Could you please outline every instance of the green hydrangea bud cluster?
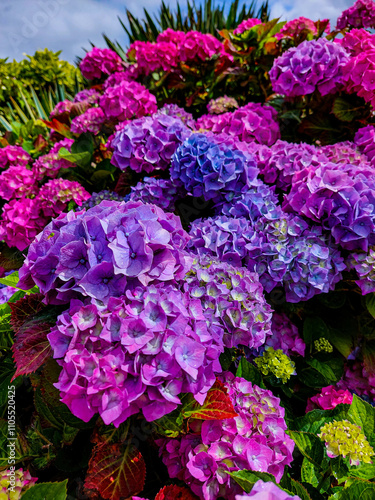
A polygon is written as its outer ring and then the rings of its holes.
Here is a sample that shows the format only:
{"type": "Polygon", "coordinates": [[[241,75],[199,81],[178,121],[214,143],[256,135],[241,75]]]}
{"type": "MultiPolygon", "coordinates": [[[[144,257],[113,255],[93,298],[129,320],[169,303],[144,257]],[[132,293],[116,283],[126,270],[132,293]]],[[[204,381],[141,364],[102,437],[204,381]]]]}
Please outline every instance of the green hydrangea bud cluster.
{"type": "Polygon", "coordinates": [[[329,353],[333,352],[333,348],[331,344],[326,338],[322,337],[317,340],[314,341],[314,345],[315,349],[319,352],[325,352],[329,353]]]}
{"type": "Polygon", "coordinates": [[[374,455],[374,450],[369,444],[366,437],[362,432],[362,428],[346,420],[327,423],[321,427],[321,431],[318,435],[325,443],[328,457],[333,458],[338,456],[349,457],[351,465],[359,465],[361,462],[366,463],[372,463],[371,457],[374,455]]]}
{"type": "Polygon", "coordinates": [[[289,380],[291,376],[296,374],[295,369],[295,364],[290,359],[287,355],[285,355],[281,349],[275,350],[271,347],[266,347],[266,348],[262,356],[259,357],[254,360],[257,366],[261,372],[265,375],[271,374],[281,379],[284,384],[289,380]]]}

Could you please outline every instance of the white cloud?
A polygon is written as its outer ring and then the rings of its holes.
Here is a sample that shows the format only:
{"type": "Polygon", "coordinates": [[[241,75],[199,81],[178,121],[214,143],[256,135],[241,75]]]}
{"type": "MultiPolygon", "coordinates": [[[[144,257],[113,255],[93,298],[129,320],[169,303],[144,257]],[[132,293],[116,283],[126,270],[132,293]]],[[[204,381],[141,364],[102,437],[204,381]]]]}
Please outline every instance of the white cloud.
{"type": "Polygon", "coordinates": [[[331,20],[333,28],[341,12],[351,6],[354,2],[354,0],[307,0],[300,1],[294,0],[277,0],[271,3],[271,9],[272,17],[280,17],[284,20],[290,20],[302,16],[315,20],[327,18],[331,20]]]}

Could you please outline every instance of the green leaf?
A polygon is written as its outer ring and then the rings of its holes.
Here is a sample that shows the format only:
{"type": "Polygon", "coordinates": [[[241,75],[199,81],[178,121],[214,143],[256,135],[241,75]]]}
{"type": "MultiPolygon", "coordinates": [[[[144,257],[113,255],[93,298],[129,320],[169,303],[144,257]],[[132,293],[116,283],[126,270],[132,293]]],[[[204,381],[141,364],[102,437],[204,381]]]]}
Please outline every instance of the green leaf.
{"type": "Polygon", "coordinates": [[[304,322],[303,327],[303,337],[306,343],[310,345],[313,341],[323,337],[327,337],[329,331],[328,327],[324,321],[319,317],[307,317],[304,322]]]}
{"type": "Polygon", "coordinates": [[[78,153],[71,153],[65,148],[61,148],[58,153],[59,157],[60,158],[64,159],[72,163],[76,164],[80,166],[85,167],[89,165],[91,160],[91,156],[92,156],[90,152],[86,151],[78,153]]]}
{"type": "Polygon", "coordinates": [[[249,381],[261,387],[264,386],[262,381],[262,377],[260,373],[257,368],[246,360],[246,358],[242,357],[239,363],[236,373],[236,377],[241,377],[248,381],[249,381]]]}
{"type": "Polygon", "coordinates": [[[353,106],[353,104],[347,101],[344,97],[339,96],[335,99],[332,111],[335,116],[340,120],[346,122],[351,122],[357,118],[361,116],[361,112],[363,111],[363,106],[357,107],[359,106],[353,106]]]}
{"type": "Polygon", "coordinates": [[[315,358],[305,361],[308,367],[301,370],[300,369],[298,373],[301,381],[309,387],[315,388],[319,388],[336,383],[336,382],[341,377],[336,375],[334,370],[326,363],[324,363],[315,358]]]}
{"type": "Polygon", "coordinates": [[[347,419],[347,416],[350,405],[346,404],[339,404],[332,410],[314,410],[309,412],[302,417],[298,417],[291,422],[289,427],[292,430],[302,431],[317,434],[323,425],[328,422],[337,421],[347,419]]]}
{"type": "Polygon", "coordinates": [[[19,276],[18,271],[14,271],[13,273],[3,278],[0,278],[0,283],[6,286],[10,286],[19,290],[21,290],[25,293],[29,294],[38,292],[40,288],[36,287],[36,286],[29,290],[25,291],[19,288],[17,285],[19,281],[19,276]]]}
{"type": "Polygon", "coordinates": [[[354,466],[350,467],[349,472],[349,476],[354,477],[361,479],[369,480],[375,478],[375,464],[364,464],[364,463],[357,467],[354,466]]]}
{"type": "Polygon", "coordinates": [[[343,489],[340,497],[338,498],[341,500],[374,500],[375,496],[375,483],[359,480],[355,480],[351,485],[343,489]]]}
{"type": "Polygon", "coordinates": [[[375,318],[375,293],[373,292],[366,295],[365,300],[366,308],[373,318],[375,318]]]}
{"type": "Polygon", "coordinates": [[[368,403],[363,400],[356,395],[353,395],[353,400],[348,411],[347,418],[353,423],[360,426],[363,432],[367,438],[371,446],[375,447],[375,408],[368,403]]]}
{"type": "Polygon", "coordinates": [[[226,348],[224,348],[224,352],[220,354],[219,360],[223,371],[228,371],[232,362],[233,356],[232,349],[226,348]]]}
{"type": "Polygon", "coordinates": [[[177,409],[161,418],[154,421],[156,427],[156,431],[160,434],[167,437],[171,438],[175,438],[179,436],[183,429],[183,418],[181,414],[180,409],[177,409]]]}
{"type": "Polygon", "coordinates": [[[314,486],[315,487],[317,486],[319,482],[319,478],[316,470],[314,466],[308,459],[304,457],[303,460],[301,470],[301,480],[314,486]]]}
{"type": "Polygon", "coordinates": [[[68,480],[66,479],[65,481],[57,483],[40,483],[33,486],[22,495],[22,500],[66,500],[67,496],[67,484],[68,480]]]}
{"type": "Polygon", "coordinates": [[[276,484],[276,481],[274,476],[270,474],[266,473],[247,470],[241,470],[233,472],[227,472],[248,494],[256,482],[260,479],[265,482],[272,482],[276,484]]]}
{"type": "Polygon", "coordinates": [[[302,500],[311,500],[311,497],[305,487],[300,483],[289,476],[289,474],[284,474],[282,479],[279,485],[287,491],[294,495],[298,495],[298,497],[302,500]]]}
{"type": "Polygon", "coordinates": [[[288,433],[293,440],[304,457],[308,459],[313,465],[319,469],[322,469],[322,463],[325,457],[324,452],[324,446],[322,442],[315,434],[306,432],[294,431],[289,431],[288,433]]]}

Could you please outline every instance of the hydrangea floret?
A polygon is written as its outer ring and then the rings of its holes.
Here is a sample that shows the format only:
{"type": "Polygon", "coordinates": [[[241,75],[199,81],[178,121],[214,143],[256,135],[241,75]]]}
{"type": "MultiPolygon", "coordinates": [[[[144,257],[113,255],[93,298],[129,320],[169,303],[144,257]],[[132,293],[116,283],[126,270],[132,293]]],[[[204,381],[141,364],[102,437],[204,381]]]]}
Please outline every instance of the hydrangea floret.
{"type": "Polygon", "coordinates": [[[371,464],[374,451],[372,447],[370,446],[366,437],[363,433],[361,427],[352,423],[347,420],[329,422],[320,428],[320,433],[317,435],[325,442],[328,458],[334,458],[341,455],[345,458],[349,458],[350,464],[358,466],[361,462],[366,464],[371,464]]]}
{"type": "Polygon", "coordinates": [[[0,500],[20,500],[24,493],[33,486],[37,482],[37,478],[31,476],[29,471],[25,471],[21,468],[14,471],[8,470],[3,470],[0,474],[0,500]],[[15,486],[10,487],[10,478],[15,478],[15,486]]]}
{"type": "Polygon", "coordinates": [[[314,343],[314,348],[315,348],[317,352],[324,352],[329,353],[333,352],[333,347],[329,341],[325,338],[323,337],[320,338],[315,340],[314,343]]]}

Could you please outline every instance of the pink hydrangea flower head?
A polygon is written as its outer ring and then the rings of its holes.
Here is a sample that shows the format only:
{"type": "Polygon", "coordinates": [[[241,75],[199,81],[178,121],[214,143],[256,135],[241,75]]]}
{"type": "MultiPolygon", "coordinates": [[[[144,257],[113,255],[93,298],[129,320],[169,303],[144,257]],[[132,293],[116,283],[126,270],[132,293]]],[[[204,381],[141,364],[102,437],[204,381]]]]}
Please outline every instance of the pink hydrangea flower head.
{"type": "Polygon", "coordinates": [[[34,163],[32,168],[34,173],[37,180],[41,180],[45,177],[55,178],[58,174],[61,169],[73,168],[75,164],[64,159],[59,157],[59,152],[61,148],[66,148],[70,153],[72,145],[74,141],[71,139],[64,139],[55,143],[55,144],[48,153],[39,157],[34,163]]]}
{"type": "Polygon", "coordinates": [[[170,71],[178,66],[178,61],[179,55],[177,46],[172,42],[166,42],[162,41],[156,42],[151,42],[135,41],[130,46],[127,55],[135,60],[137,74],[146,76],[155,71],[170,71]]]}
{"type": "Polygon", "coordinates": [[[102,109],[97,107],[92,107],[94,108],[90,108],[82,114],[74,118],[71,123],[71,131],[77,134],[81,134],[85,132],[90,132],[95,135],[99,133],[101,127],[105,120],[105,115],[102,109]]]}
{"type": "Polygon", "coordinates": [[[84,77],[90,80],[102,78],[104,76],[109,75],[115,72],[123,70],[122,60],[119,55],[110,49],[106,48],[102,49],[95,47],[86,54],[80,64],[81,71],[84,77]]]}
{"type": "MultiPolygon", "coordinates": [[[[101,93],[97,90],[93,88],[89,89],[85,89],[77,93],[74,98],[74,103],[82,102],[86,102],[90,104],[96,104],[98,101],[100,97],[101,93]]],[[[108,78],[111,78],[112,74],[111,76],[108,78]]]]}
{"type": "Polygon", "coordinates": [[[14,165],[11,166],[0,174],[0,196],[4,199],[8,201],[15,198],[19,198],[23,196],[28,196],[35,194],[37,189],[35,172],[21,165],[14,165]]]}
{"type": "Polygon", "coordinates": [[[0,168],[4,169],[14,165],[25,166],[31,161],[31,157],[22,147],[13,145],[8,145],[0,149],[0,168]]]}
{"type": "Polygon", "coordinates": [[[156,100],[155,96],[148,91],[144,86],[136,82],[130,81],[124,81],[114,87],[108,87],[100,99],[100,106],[103,110],[107,119],[111,120],[122,121],[141,117],[146,115],[155,113],[157,110],[156,100]]]}
{"type": "Polygon", "coordinates": [[[321,392],[313,397],[309,398],[308,403],[306,409],[306,413],[314,409],[330,410],[334,408],[339,404],[352,404],[353,395],[348,390],[338,389],[331,385],[326,387],[322,388],[321,392]]]}
{"type": "Polygon", "coordinates": [[[185,38],[185,32],[181,31],[176,31],[170,28],[167,28],[166,30],[160,33],[157,37],[157,42],[167,42],[167,43],[171,42],[178,46],[182,43],[185,38]]]}
{"type": "Polygon", "coordinates": [[[373,106],[375,105],[375,48],[372,47],[361,52],[353,58],[352,56],[344,68],[344,73],[342,81],[344,85],[344,88],[347,93],[355,93],[373,106]]]}
{"type": "Polygon", "coordinates": [[[317,35],[317,28],[315,23],[311,20],[307,18],[303,17],[299,17],[299,18],[288,21],[281,29],[279,33],[275,34],[275,38],[280,40],[284,38],[293,38],[298,36],[304,31],[308,31],[313,35],[317,35]]]}
{"type": "Polygon", "coordinates": [[[80,207],[84,201],[88,200],[92,196],[76,181],[71,181],[60,178],[58,179],[52,179],[42,186],[38,193],[37,199],[40,203],[40,207],[45,217],[53,217],[64,211],[70,201],[74,201],[80,207]]]}
{"type": "Polygon", "coordinates": [[[235,98],[224,96],[216,99],[211,99],[207,106],[208,113],[210,114],[221,114],[226,112],[232,109],[236,109],[239,107],[238,103],[235,98]]]}
{"type": "Polygon", "coordinates": [[[342,39],[336,39],[336,42],[341,44],[342,47],[352,56],[356,56],[363,52],[368,50],[375,49],[375,35],[370,33],[366,29],[360,28],[362,29],[353,29],[346,33],[342,39]]]}
{"type": "Polygon", "coordinates": [[[184,481],[198,497],[204,500],[215,500],[222,497],[228,500],[235,500],[237,494],[241,494],[242,490],[230,477],[228,472],[244,469],[267,472],[275,476],[276,480],[280,482],[285,466],[291,463],[294,443],[286,434],[286,424],[284,418],[284,410],[279,404],[280,400],[269,391],[260,388],[241,378],[235,377],[227,371],[220,378],[227,389],[235,410],[238,416],[229,419],[200,421],[190,425],[191,432],[174,439],[161,439],[157,441],[163,461],[167,467],[169,475],[184,481]]]}
{"type": "Polygon", "coordinates": [[[263,24],[261,20],[257,18],[251,18],[244,20],[234,29],[233,34],[235,35],[239,35],[250,29],[254,26],[261,24],[263,24]]]}
{"type": "Polygon", "coordinates": [[[63,116],[69,116],[71,112],[74,105],[75,104],[71,101],[67,99],[65,99],[65,100],[58,103],[51,112],[50,114],[50,118],[60,118],[63,116]]]}
{"type": "Polygon", "coordinates": [[[229,58],[230,56],[225,51],[224,45],[211,34],[204,34],[197,31],[190,31],[186,33],[184,38],[181,42],[179,48],[179,57],[181,62],[196,61],[204,61],[215,56],[225,57],[229,58]]]}

